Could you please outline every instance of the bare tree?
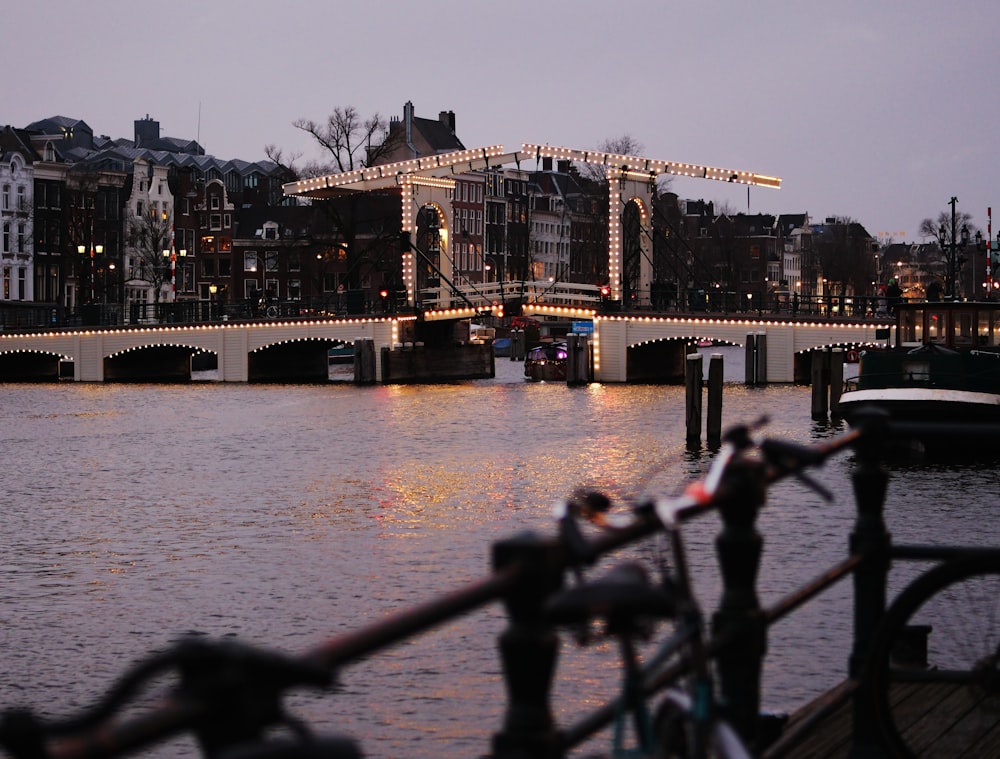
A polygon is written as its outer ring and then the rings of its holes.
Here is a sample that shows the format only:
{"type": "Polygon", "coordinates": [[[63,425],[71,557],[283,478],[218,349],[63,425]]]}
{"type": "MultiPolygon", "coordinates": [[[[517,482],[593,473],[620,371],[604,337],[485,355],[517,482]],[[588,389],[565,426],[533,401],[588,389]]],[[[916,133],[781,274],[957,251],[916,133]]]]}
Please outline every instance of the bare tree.
{"type": "Polygon", "coordinates": [[[954,241],[958,245],[961,241],[963,227],[967,230],[970,237],[974,236],[977,229],[971,222],[973,217],[969,213],[961,212],[955,212],[954,238],[952,226],[952,217],[950,212],[942,211],[935,220],[926,217],[920,224],[918,232],[922,237],[935,239],[942,248],[954,241]]]}
{"type": "Polygon", "coordinates": [[[129,280],[136,280],[149,283],[153,287],[155,302],[159,302],[162,289],[169,274],[169,269],[164,260],[163,251],[169,249],[171,230],[170,220],[166,215],[151,208],[141,215],[128,217],[127,240],[138,263],[138,270],[124,273],[129,280]]]}
{"type": "MultiPolygon", "coordinates": [[[[370,211],[375,207],[381,208],[383,203],[358,193],[350,193],[333,198],[312,200],[312,205],[320,211],[333,229],[329,255],[320,257],[321,264],[340,267],[348,288],[357,289],[376,272],[375,285],[394,284],[399,277],[398,268],[389,260],[391,251],[398,251],[398,227],[387,227],[370,211]]],[[[392,154],[400,139],[399,133],[390,133],[388,122],[377,113],[366,119],[361,117],[355,107],[336,107],[324,123],[300,118],[292,124],[310,135],[323,153],[322,159],[308,161],[296,166],[302,155],[296,154],[285,157],[280,149],[269,144],[265,149],[267,156],[284,170],[292,180],[351,171],[378,164],[392,154]]]]}
{"type": "Polygon", "coordinates": [[[974,275],[975,258],[968,277],[964,271],[964,266],[969,259],[965,248],[979,231],[972,223],[972,216],[964,212],[957,212],[955,208],[956,198],[951,199],[951,211],[943,211],[938,215],[936,222],[926,217],[921,223],[919,229],[921,236],[934,238],[940,247],[946,270],[945,281],[945,296],[952,297],[960,295],[962,291],[976,293],[978,286],[974,275]]]}

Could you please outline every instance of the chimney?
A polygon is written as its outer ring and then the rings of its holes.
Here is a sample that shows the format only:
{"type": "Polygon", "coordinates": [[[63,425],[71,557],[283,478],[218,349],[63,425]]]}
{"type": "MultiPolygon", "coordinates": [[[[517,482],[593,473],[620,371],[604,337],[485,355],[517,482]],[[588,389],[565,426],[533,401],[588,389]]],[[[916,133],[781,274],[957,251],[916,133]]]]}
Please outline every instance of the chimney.
{"type": "Polygon", "coordinates": [[[439,121],[447,127],[448,127],[453,134],[456,132],[456,120],[454,111],[441,111],[439,114],[439,121]]]}
{"type": "Polygon", "coordinates": [[[134,120],[134,141],[135,147],[141,147],[154,144],[159,139],[160,133],[160,126],[159,122],[153,119],[147,114],[144,119],[134,120]]]}

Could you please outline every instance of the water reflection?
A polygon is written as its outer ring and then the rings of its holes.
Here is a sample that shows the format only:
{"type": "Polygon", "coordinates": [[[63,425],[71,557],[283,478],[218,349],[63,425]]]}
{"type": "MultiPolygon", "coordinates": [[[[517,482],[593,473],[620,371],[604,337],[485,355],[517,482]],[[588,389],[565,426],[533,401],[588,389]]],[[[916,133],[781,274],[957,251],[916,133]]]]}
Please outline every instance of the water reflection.
{"type": "MultiPolygon", "coordinates": [[[[0,485],[7,500],[0,594],[6,664],[0,674],[0,704],[26,703],[56,715],[87,703],[132,661],[184,634],[230,636],[290,651],[304,651],[335,634],[434,596],[488,571],[490,542],[524,529],[551,531],[551,505],[581,485],[601,488],[622,499],[679,492],[687,478],[706,469],[713,452],[689,449],[684,442],[683,388],[658,386],[565,386],[524,382],[519,363],[499,360],[497,379],[436,387],[59,385],[0,387],[0,420],[7,442],[0,450],[0,485]]],[[[343,691],[331,697],[295,699],[305,715],[360,736],[371,756],[461,756],[482,754],[501,723],[504,694],[494,640],[505,624],[501,608],[489,608],[342,672],[343,691]]],[[[778,485],[759,520],[766,547],[761,569],[761,599],[770,603],[846,552],[854,511],[845,456],[816,476],[837,495],[832,505],[793,482],[778,485]]],[[[989,541],[999,476],[993,467],[896,468],[886,513],[898,538],[989,541]]],[[[766,670],[765,706],[790,709],[844,676],[851,590],[846,585],[773,629],[766,670]]],[[[723,416],[725,426],[769,414],[768,433],[803,441],[829,437],[844,427],[810,420],[808,387],[726,388],[723,416]]],[[[562,721],[614,690],[614,651],[607,646],[581,652],[566,645],[556,686],[556,713],[562,721]]],[[[718,521],[711,518],[692,524],[688,537],[699,597],[710,609],[719,592],[713,545],[718,521]]]]}

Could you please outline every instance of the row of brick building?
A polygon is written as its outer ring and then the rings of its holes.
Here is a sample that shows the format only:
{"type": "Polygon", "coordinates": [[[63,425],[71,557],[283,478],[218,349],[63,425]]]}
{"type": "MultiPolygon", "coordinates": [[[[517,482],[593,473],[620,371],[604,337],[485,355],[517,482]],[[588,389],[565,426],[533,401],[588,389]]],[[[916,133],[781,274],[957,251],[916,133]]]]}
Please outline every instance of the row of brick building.
{"type": "MultiPolygon", "coordinates": [[[[1,302],[57,306],[71,313],[95,305],[126,320],[148,304],[185,301],[225,304],[252,302],[264,294],[280,302],[299,302],[311,308],[342,308],[349,298],[361,309],[377,306],[380,293],[400,289],[399,200],[391,191],[307,204],[283,195],[281,185],[298,177],[272,161],[223,160],[207,154],[196,141],[161,137],[159,123],[148,116],[137,120],[131,140],[98,136],[83,120],[55,117],[0,130],[1,302]]],[[[625,207],[624,298],[670,308],[717,296],[737,301],[777,293],[815,294],[835,287],[857,289],[876,276],[863,262],[872,262],[873,241],[858,224],[811,224],[807,214],[782,215],[717,213],[712,203],[680,199],[663,186],[655,195],[651,225],[643,229],[633,208],[625,207]],[[639,293],[634,284],[642,235],[652,235],[653,293],[639,293]],[[852,258],[845,252],[821,256],[823,244],[859,251],[853,264],[866,269],[858,276],[833,262],[852,258]]],[[[450,254],[453,284],[532,279],[599,284],[607,279],[607,187],[598,179],[582,176],[573,165],[545,161],[534,169],[500,168],[457,175],[450,209],[423,209],[417,218],[418,288],[441,287],[439,257],[450,254]],[[446,251],[441,246],[442,220],[451,231],[446,251]]],[[[377,163],[463,149],[452,111],[424,120],[408,102],[401,117],[390,120],[377,163]]]]}

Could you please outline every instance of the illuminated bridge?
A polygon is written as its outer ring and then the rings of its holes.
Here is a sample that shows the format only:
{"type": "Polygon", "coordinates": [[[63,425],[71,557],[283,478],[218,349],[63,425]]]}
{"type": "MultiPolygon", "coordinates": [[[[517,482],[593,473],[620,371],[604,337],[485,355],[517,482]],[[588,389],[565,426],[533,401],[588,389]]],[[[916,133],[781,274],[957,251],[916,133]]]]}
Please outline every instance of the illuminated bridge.
{"type": "MultiPolygon", "coordinates": [[[[189,381],[193,358],[212,353],[218,368],[215,380],[223,382],[326,381],[328,372],[327,354],[330,347],[354,345],[358,340],[370,340],[374,347],[374,380],[383,381],[382,362],[396,350],[414,350],[413,335],[418,317],[397,315],[362,318],[324,319],[56,331],[0,334],[0,381],[42,381],[63,378],[87,382],[122,381],[189,381]]],[[[808,362],[800,361],[813,351],[837,347],[851,350],[884,341],[885,322],[768,317],[656,314],[649,312],[602,314],[598,305],[560,305],[558,301],[569,297],[565,292],[552,303],[539,298],[526,300],[521,307],[525,314],[562,323],[592,321],[592,377],[599,383],[658,381],[683,376],[683,359],[690,343],[709,340],[744,346],[749,336],[766,335],[766,381],[782,383],[808,379],[808,362]]],[[[423,312],[424,328],[439,323],[439,334],[452,335],[455,322],[482,317],[483,308],[468,307],[423,312]]]]}

